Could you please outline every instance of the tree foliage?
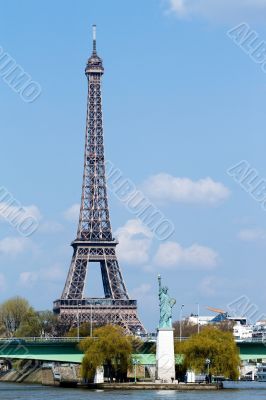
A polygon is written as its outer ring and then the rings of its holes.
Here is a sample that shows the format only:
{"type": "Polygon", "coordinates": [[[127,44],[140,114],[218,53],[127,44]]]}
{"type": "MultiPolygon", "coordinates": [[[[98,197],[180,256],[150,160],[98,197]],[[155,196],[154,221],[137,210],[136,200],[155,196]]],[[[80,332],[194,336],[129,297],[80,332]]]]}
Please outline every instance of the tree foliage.
{"type": "Polygon", "coordinates": [[[93,380],[97,367],[104,366],[111,381],[115,378],[117,381],[122,381],[126,378],[128,369],[131,361],[132,347],[132,339],[126,336],[122,328],[118,326],[107,325],[102,327],[95,329],[93,338],[90,337],[85,339],[80,343],[80,347],[85,353],[82,363],[82,373],[83,377],[89,380],[93,380]]]}
{"type": "MultiPolygon", "coordinates": [[[[180,335],[180,325],[181,323],[181,327],[182,337],[186,338],[198,332],[198,326],[197,324],[193,323],[186,319],[187,320],[173,322],[174,333],[175,337],[179,337],[180,335]]],[[[214,326],[223,331],[228,331],[233,332],[233,328],[235,324],[235,322],[231,320],[225,320],[216,324],[212,326],[214,326]]],[[[199,330],[201,330],[204,328],[200,325],[199,330]]]]}
{"type": "Polygon", "coordinates": [[[185,320],[183,321],[175,321],[173,324],[174,331],[174,335],[175,337],[179,337],[180,335],[180,325],[181,323],[182,333],[182,337],[189,337],[194,334],[197,333],[198,329],[198,328],[197,324],[194,324],[188,321],[189,320],[185,320]]]}
{"type": "Polygon", "coordinates": [[[235,321],[231,320],[227,320],[223,321],[218,324],[215,325],[221,330],[227,332],[225,331],[233,332],[233,329],[235,325],[235,321]]]}
{"type": "MultiPolygon", "coordinates": [[[[79,335],[81,338],[85,338],[91,335],[91,326],[90,322],[86,322],[81,324],[80,323],[79,331],[79,335]]],[[[67,337],[77,337],[78,335],[78,328],[76,327],[71,327],[69,331],[66,334],[67,337]]],[[[94,332],[94,329],[98,327],[94,324],[92,324],[92,332],[94,332]]]]}
{"type": "Polygon", "coordinates": [[[27,300],[23,298],[19,297],[14,297],[1,304],[0,309],[0,318],[1,324],[4,328],[6,336],[10,337],[14,336],[15,333],[19,328],[24,320],[25,317],[30,310],[30,306],[27,300]]]}
{"type": "Polygon", "coordinates": [[[57,316],[50,311],[35,311],[30,305],[26,299],[19,297],[15,297],[6,301],[0,305],[0,335],[7,337],[25,337],[56,336],[60,330],[59,322],[57,316]]]}
{"type": "Polygon", "coordinates": [[[24,317],[19,327],[16,331],[15,334],[16,337],[36,337],[40,336],[41,329],[41,325],[39,317],[37,311],[36,313],[32,307],[30,307],[24,317]]]}
{"type": "Polygon", "coordinates": [[[206,361],[209,358],[210,362],[209,372],[213,375],[222,375],[233,380],[238,379],[240,362],[239,351],[233,337],[232,333],[228,331],[223,331],[214,326],[208,326],[203,328],[199,334],[192,335],[187,341],[175,344],[175,352],[184,355],[184,364],[188,369],[192,369],[199,373],[206,373],[207,370],[206,361]]]}
{"type": "Polygon", "coordinates": [[[61,325],[57,315],[55,315],[52,311],[48,310],[43,310],[45,311],[39,311],[37,312],[39,321],[40,321],[40,336],[50,337],[57,336],[62,336],[62,329],[63,327],[61,325]]]}

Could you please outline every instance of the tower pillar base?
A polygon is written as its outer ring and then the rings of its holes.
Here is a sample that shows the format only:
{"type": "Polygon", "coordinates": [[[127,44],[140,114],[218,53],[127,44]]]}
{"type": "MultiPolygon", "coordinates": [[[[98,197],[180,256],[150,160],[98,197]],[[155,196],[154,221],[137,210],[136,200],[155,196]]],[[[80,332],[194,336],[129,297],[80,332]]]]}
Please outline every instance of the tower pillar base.
{"type": "Polygon", "coordinates": [[[131,335],[134,334],[145,334],[146,331],[139,319],[137,315],[137,304],[136,300],[123,300],[87,298],[84,298],[79,300],[59,299],[54,302],[54,313],[57,314],[61,322],[67,329],[85,323],[90,323],[95,326],[101,326],[110,324],[122,326],[127,334],[131,335]]]}

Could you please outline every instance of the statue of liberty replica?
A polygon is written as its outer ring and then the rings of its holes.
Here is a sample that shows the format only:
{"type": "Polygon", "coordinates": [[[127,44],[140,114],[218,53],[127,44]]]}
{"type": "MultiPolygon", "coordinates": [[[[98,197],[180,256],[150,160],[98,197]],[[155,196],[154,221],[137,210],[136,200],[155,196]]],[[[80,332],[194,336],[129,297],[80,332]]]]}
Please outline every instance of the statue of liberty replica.
{"type": "Polygon", "coordinates": [[[158,332],[157,336],[156,355],[156,380],[166,383],[171,383],[175,378],[175,366],[174,343],[174,331],[172,327],[172,310],[176,302],[175,299],[170,297],[168,293],[168,287],[162,285],[162,280],[160,275],[158,275],[159,289],[159,300],[160,316],[158,332]]]}
{"type": "Polygon", "coordinates": [[[176,300],[172,298],[168,295],[168,287],[162,287],[161,281],[161,277],[162,276],[158,275],[159,289],[159,297],[160,315],[159,328],[172,328],[172,309],[175,304],[176,304],[176,300]]]}

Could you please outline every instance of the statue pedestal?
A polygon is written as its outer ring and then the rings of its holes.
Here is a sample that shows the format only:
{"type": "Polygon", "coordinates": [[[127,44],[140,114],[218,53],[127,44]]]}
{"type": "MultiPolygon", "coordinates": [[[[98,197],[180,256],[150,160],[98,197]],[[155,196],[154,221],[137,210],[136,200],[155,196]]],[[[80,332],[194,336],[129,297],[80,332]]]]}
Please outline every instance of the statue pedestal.
{"type": "Polygon", "coordinates": [[[157,336],[156,357],[156,379],[162,381],[166,383],[171,383],[173,377],[175,380],[175,366],[174,343],[174,329],[170,328],[159,328],[157,336]]]}
{"type": "Polygon", "coordinates": [[[94,378],[94,383],[96,384],[100,383],[104,383],[104,369],[101,365],[100,367],[97,367],[94,378]]]}

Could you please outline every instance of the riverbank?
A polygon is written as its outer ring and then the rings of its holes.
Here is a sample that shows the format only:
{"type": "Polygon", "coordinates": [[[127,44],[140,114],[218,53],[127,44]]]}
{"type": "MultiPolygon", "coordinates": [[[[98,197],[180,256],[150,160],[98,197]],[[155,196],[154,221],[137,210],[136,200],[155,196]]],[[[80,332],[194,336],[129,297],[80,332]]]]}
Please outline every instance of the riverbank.
{"type": "Polygon", "coordinates": [[[223,385],[221,383],[217,384],[186,384],[182,383],[176,384],[168,384],[148,382],[126,383],[113,383],[91,384],[82,384],[75,381],[72,385],[70,381],[61,382],[55,381],[51,370],[47,369],[37,368],[22,374],[18,371],[12,370],[1,376],[0,377],[0,382],[2,382],[32,384],[39,384],[44,386],[77,386],[75,387],[91,390],[118,390],[122,391],[141,390],[166,390],[185,391],[189,390],[193,391],[198,390],[202,391],[205,390],[210,391],[223,389],[223,385]]]}
{"type": "Polygon", "coordinates": [[[41,365],[36,365],[38,366],[33,366],[22,369],[14,369],[0,375],[0,382],[18,383],[35,384],[40,384],[44,386],[77,386],[78,382],[79,382],[77,370],[78,367],[68,366],[62,366],[54,368],[39,366],[41,365]]]}
{"type": "Polygon", "coordinates": [[[148,382],[142,383],[141,381],[136,383],[116,383],[92,384],[84,386],[90,389],[107,390],[118,390],[122,391],[127,390],[166,390],[185,391],[189,390],[196,391],[194,390],[206,391],[210,391],[219,390],[223,389],[223,383],[211,384],[196,384],[190,383],[186,384],[184,383],[172,384],[168,384],[148,382]]]}
{"type": "Polygon", "coordinates": [[[27,371],[11,370],[5,373],[0,376],[0,382],[19,383],[40,384],[44,383],[43,382],[43,373],[42,368],[38,367],[40,368],[31,368],[33,369],[27,371]]]}

